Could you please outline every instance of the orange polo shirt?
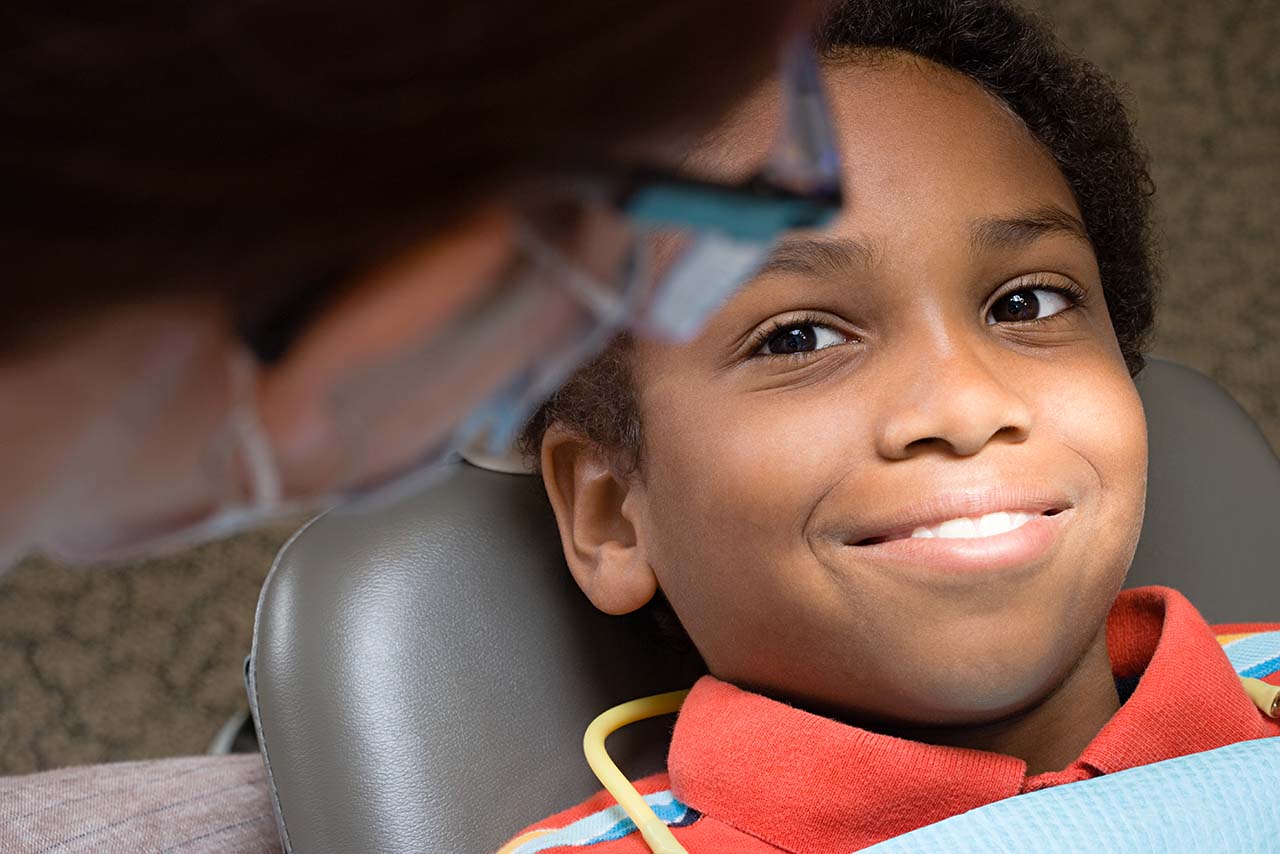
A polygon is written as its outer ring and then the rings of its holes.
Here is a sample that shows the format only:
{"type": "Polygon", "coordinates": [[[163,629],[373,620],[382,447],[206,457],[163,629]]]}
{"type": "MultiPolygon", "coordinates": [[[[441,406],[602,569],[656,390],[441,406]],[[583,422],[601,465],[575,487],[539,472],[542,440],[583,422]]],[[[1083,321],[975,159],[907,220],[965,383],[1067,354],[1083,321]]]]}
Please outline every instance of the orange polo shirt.
{"type": "MultiPolygon", "coordinates": [[[[636,783],[641,794],[671,791],[672,832],[690,852],[793,852],[800,854],[845,854],[1004,798],[1243,741],[1280,735],[1280,722],[1262,715],[1245,693],[1216,635],[1278,630],[1280,623],[1210,627],[1185,597],[1170,588],[1150,587],[1121,592],[1108,617],[1107,638],[1113,673],[1118,680],[1141,676],[1131,696],[1070,765],[1063,770],[1028,776],[1023,760],[984,751],[931,745],[883,735],[811,714],[707,676],[696,683],[678,715],[668,759],[668,771],[636,783]]],[[[604,791],[584,803],[528,828],[502,851],[547,854],[649,854],[639,833],[602,832],[546,847],[562,830],[615,805],[604,791]]],[[[1280,673],[1271,673],[1265,680],[1280,685],[1280,673]]]]}

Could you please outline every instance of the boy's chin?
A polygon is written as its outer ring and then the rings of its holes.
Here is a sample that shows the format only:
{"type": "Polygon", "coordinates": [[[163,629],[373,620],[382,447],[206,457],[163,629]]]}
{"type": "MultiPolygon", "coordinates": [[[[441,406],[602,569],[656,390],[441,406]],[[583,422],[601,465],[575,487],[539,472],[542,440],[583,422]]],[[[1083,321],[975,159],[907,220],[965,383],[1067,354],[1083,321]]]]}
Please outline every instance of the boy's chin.
{"type": "Polygon", "coordinates": [[[829,678],[817,681],[798,674],[799,668],[781,679],[734,679],[728,680],[817,714],[876,731],[919,739],[918,729],[978,727],[998,723],[1036,708],[1062,684],[1076,662],[1059,660],[1050,653],[1015,658],[1004,648],[1000,657],[983,660],[932,656],[924,660],[906,654],[887,665],[882,661],[877,671],[880,678],[829,678]]]}
{"type": "Polygon", "coordinates": [[[1034,709],[1053,693],[1058,683],[1045,684],[1029,677],[1025,679],[969,681],[945,679],[916,681],[894,696],[879,696],[867,702],[851,702],[830,698],[806,698],[790,692],[775,692],[764,687],[764,692],[817,714],[870,730],[900,737],[928,741],[928,730],[980,728],[1009,720],[1034,709]]]}
{"type": "Polygon", "coordinates": [[[982,656],[932,662],[932,669],[920,668],[889,717],[919,726],[976,727],[1009,720],[1040,707],[1078,674],[1097,670],[1080,667],[1088,655],[1088,641],[1083,641],[1083,648],[1055,644],[1042,648],[1032,645],[1006,646],[982,656]]]}
{"type": "Polygon", "coordinates": [[[1041,704],[1061,686],[1080,660],[1079,655],[1059,647],[1013,646],[976,650],[971,638],[968,644],[958,645],[945,655],[936,646],[917,655],[906,653],[880,672],[886,676],[871,695],[828,702],[828,711],[845,710],[831,715],[855,723],[865,720],[870,726],[892,732],[897,727],[973,727],[996,723],[1027,712],[1041,704]]]}
{"type": "Polygon", "coordinates": [[[1002,679],[990,675],[966,680],[943,679],[930,686],[931,690],[923,691],[903,710],[902,723],[924,726],[969,727],[996,723],[1026,712],[1040,704],[1057,687],[1058,681],[1044,677],[1041,668],[1029,667],[1024,675],[1006,674],[1002,679]]]}

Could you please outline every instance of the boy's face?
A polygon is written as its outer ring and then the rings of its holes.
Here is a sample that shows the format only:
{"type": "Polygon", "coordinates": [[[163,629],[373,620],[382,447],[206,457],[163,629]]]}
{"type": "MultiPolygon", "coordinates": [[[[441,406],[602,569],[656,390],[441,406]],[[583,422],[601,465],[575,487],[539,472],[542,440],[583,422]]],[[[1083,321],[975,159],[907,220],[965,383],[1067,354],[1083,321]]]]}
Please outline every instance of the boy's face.
{"type": "MultiPolygon", "coordinates": [[[[837,713],[892,722],[965,724],[994,720],[1033,705],[1064,680],[1086,651],[1102,641],[1101,627],[1133,555],[1144,505],[1146,450],[1144,415],[1109,321],[1097,267],[1072,192],[1050,156],[998,102],[961,76],[907,59],[832,68],[827,76],[846,163],[848,210],[829,232],[795,239],[688,346],[637,344],[635,369],[645,440],[640,470],[623,506],[640,561],[650,569],[716,676],[837,713]]],[[[760,95],[703,155],[729,171],[772,137],[770,96],[760,95]]]]}

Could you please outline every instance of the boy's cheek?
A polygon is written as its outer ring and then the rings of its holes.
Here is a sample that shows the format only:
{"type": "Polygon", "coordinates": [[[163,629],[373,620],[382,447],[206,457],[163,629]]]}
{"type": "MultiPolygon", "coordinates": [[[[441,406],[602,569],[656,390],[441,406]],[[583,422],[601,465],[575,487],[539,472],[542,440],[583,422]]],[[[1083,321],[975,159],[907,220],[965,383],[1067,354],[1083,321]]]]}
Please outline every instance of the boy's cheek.
{"type": "Polygon", "coordinates": [[[1147,462],[1147,435],[1145,417],[1140,397],[1127,371],[1110,370],[1083,371],[1069,379],[1063,380],[1047,425],[1055,435],[1055,439],[1082,457],[1091,467],[1097,478],[1095,486],[1098,498],[1118,514],[1113,520],[1129,518],[1135,525],[1140,523],[1145,497],[1147,462]]]}
{"type": "Polygon", "coordinates": [[[801,561],[813,561],[806,550],[805,523],[821,496],[854,464],[848,431],[812,418],[790,418],[770,407],[747,407],[731,412],[711,406],[698,409],[692,401],[664,401],[646,412],[646,456],[643,475],[652,516],[650,551],[655,571],[668,577],[664,586],[719,586],[742,600],[754,594],[738,589],[747,584],[756,592],[784,582],[777,577],[780,567],[802,576],[801,561]],[[699,567],[696,579],[685,579],[689,565],[699,567]]]}
{"type": "Polygon", "coordinates": [[[1081,613],[1106,613],[1127,572],[1136,548],[1144,516],[1148,457],[1146,421],[1141,401],[1131,377],[1120,360],[1107,359],[1061,376],[1054,397],[1056,407],[1045,414],[1043,427],[1052,433],[1046,437],[1083,461],[1091,481],[1068,541],[1075,550],[1078,569],[1063,565],[1060,570],[1080,573],[1074,593],[1066,584],[1056,595],[1081,613]]]}
{"type": "Polygon", "coordinates": [[[806,522],[823,495],[856,464],[850,436],[837,425],[826,425],[811,419],[792,420],[768,410],[738,412],[736,417],[701,424],[697,431],[672,426],[663,439],[654,438],[645,481],[660,497],[664,519],[658,528],[664,537],[672,535],[686,541],[688,549],[710,553],[709,559],[749,558],[755,564],[792,562],[803,555],[806,522]]]}

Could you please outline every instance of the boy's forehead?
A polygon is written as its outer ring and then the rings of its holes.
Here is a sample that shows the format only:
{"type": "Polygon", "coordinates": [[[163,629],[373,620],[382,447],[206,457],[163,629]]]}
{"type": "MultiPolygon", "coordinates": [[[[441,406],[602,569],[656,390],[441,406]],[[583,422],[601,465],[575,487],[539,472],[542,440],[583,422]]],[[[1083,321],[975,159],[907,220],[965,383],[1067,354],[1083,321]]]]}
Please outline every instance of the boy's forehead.
{"type": "Polygon", "coordinates": [[[873,66],[836,66],[827,74],[836,129],[848,180],[866,180],[882,173],[904,185],[932,179],[945,186],[963,182],[972,183],[975,177],[1007,185],[1032,181],[1058,184],[1069,198],[1071,193],[1053,157],[1008,105],[966,76],[923,60],[877,64],[873,66]]]}
{"type": "MultiPolygon", "coordinates": [[[[1033,208],[1052,203],[1078,217],[1078,206],[1067,182],[1053,158],[1010,107],[967,76],[924,59],[901,53],[862,51],[823,62],[823,72],[845,175],[847,205],[840,221],[860,221],[887,201],[928,203],[928,199],[895,198],[928,187],[931,193],[965,201],[971,219],[983,214],[1009,213],[1009,207],[1033,208]]],[[[723,180],[741,180],[751,175],[768,156],[781,124],[780,83],[772,78],[758,87],[718,126],[703,137],[688,155],[687,165],[697,173],[723,180]]]]}

